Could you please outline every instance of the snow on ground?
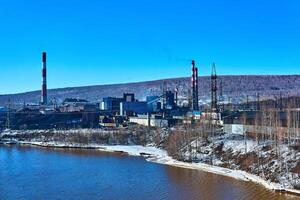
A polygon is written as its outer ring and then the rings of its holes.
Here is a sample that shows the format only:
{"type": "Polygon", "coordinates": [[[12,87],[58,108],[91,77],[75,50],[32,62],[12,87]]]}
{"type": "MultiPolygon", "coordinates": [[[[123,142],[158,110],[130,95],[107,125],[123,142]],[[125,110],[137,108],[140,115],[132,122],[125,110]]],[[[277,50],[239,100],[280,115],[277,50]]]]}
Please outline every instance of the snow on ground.
{"type": "Polygon", "coordinates": [[[252,140],[242,140],[244,141],[236,140],[224,140],[224,144],[223,149],[224,151],[228,151],[230,148],[233,152],[234,153],[243,153],[251,151],[253,151],[256,146],[257,146],[257,142],[252,140]]]}
{"type": "Polygon", "coordinates": [[[167,165],[184,168],[190,169],[201,170],[207,172],[221,175],[226,176],[240,180],[245,181],[251,181],[260,184],[269,189],[274,190],[278,190],[282,191],[284,190],[291,193],[300,194],[299,190],[286,189],[281,185],[277,183],[271,183],[273,182],[263,180],[261,177],[239,170],[233,170],[221,167],[215,166],[210,165],[202,163],[189,163],[175,160],[169,156],[165,150],[159,149],[155,147],[146,147],[138,145],[127,146],[125,145],[117,145],[115,146],[101,146],[101,151],[124,152],[128,153],[129,155],[136,156],[147,155],[146,161],[167,165]]]}
{"type": "Polygon", "coordinates": [[[99,146],[100,150],[102,151],[121,152],[125,152],[133,156],[138,156],[145,155],[150,156],[145,160],[152,162],[179,167],[202,170],[204,171],[213,173],[227,176],[241,180],[248,181],[248,179],[241,173],[237,171],[215,166],[213,166],[201,163],[190,163],[179,161],[176,160],[170,157],[165,150],[159,149],[155,147],[146,147],[138,145],[127,146],[125,145],[118,145],[112,146],[106,145],[108,146],[99,146]]]}
{"type": "Polygon", "coordinates": [[[148,147],[150,146],[145,147],[140,145],[101,145],[97,147],[99,148],[103,151],[118,152],[125,152],[133,156],[140,156],[144,154],[147,155],[158,157],[165,157],[167,156],[167,152],[165,150],[159,149],[155,147],[148,147]]]}

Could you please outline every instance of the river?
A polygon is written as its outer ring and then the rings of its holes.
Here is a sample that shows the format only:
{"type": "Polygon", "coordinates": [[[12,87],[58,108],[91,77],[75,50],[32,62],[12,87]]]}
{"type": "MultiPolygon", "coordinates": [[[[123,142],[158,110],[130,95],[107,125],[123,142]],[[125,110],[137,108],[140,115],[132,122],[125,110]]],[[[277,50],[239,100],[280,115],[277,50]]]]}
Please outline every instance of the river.
{"type": "Polygon", "coordinates": [[[98,150],[43,148],[24,146],[0,146],[0,199],[7,200],[14,199],[86,199],[90,200],[97,199],[141,199],[143,200],[152,199],[226,199],[230,200],[237,199],[270,199],[274,200],[279,199],[299,199],[291,196],[274,192],[254,183],[241,181],[231,178],[204,172],[197,170],[179,168],[148,162],[143,158],[124,155],[116,153],[105,153],[98,150]]]}

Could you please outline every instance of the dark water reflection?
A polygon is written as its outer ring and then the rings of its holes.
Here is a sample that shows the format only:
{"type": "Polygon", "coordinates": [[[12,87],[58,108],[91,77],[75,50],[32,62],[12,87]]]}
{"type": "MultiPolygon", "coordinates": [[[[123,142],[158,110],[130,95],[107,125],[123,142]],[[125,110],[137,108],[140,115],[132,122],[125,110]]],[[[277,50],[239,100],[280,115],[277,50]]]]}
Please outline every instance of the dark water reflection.
{"type": "Polygon", "coordinates": [[[53,149],[13,146],[0,146],[0,199],[100,199],[141,199],[145,200],[150,199],[226,199],[230,200],[235,199],[297,199],[295,197],[279,194],[268,190],[256,184],[249,182],[238,181],[234,179],[204,172],[161,165],[147,162],[141,158],[109,153],[105,153],[94,150],[62,149],[53,149]]]}

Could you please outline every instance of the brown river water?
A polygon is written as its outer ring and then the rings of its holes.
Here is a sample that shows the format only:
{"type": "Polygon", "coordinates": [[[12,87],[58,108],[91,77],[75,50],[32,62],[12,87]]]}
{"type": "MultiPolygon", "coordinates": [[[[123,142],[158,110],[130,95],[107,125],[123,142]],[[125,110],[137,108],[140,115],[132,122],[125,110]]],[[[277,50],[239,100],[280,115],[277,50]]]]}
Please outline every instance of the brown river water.
{"type": "Polygon", "coordinates": [[[151,199],[201,199],[205,200],[214,199],[224,199],[228,200],[241,199],[261,200],[300,199],[299,197],[274,192],[254,183],[241,181],[231,178],[196,170],[180,168],[148,162],[144,158],[130,156],[114,153],[104,153],[97,150],[63,149],[0,145],[0,199],[6,200],[15,199],[86,199],[90,200],[95,199],[140,199],[144,200],[151,199]]]}

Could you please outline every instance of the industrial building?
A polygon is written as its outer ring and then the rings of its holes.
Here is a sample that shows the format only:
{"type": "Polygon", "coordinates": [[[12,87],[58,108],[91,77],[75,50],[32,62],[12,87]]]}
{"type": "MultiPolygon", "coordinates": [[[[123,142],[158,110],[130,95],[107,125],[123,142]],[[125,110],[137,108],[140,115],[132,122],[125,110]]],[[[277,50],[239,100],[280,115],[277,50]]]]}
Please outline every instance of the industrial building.
{"type": "Polygon", "coordinates": [[[134,116],[138,114],[146,114],[151,111],[149,109],[148,111],[148,106],[147,102],[142,102],[137,101],[133,102],[121,102],[120,105],[120,115],[124,116],[125,115],[130,116],[134,116]]]}
{"type": "Polygon", "coordinates": [[[123,101],[126,102],[135,102],[135,97],[134,93],[124,93],[123,96],[123,101]]]}
{"type": "Polygon", "coordinates": [[[120,103],[124,101],[124,99],[123,98],[111,97],[104,97],[102,102],[101,105],[101,110],[102,110],[118,113],[120,110],[120,103]]]}
{"type": "Polygon", "coordinates": [[[155,113],[156,112],[160,112],[162,108],[162,104],[161,104],[159,96],[147,96],[146,99],[147,104],[148,108],[148,110],[155,113]]]}
{"type": "Polygon", "coordinates": [[[175,104],[175,94],[171,91],[166,91],[165,94],[165,103],[164,108],[168,110],[170,110],[175,109],[176,105],[175,104]]]}
{"type": "Polygon", "coordinates": [[[136,117],[129,117],[129,122],[134,123],[145,126],[158,127],[168,127],[169,125],[169,121],[161,116],[155,115],[139,115],[136,117]]]}
{"type": "Polygon", "coordinates": [[[94,103],[90,103],[89,101],[82,99],[80,99],[68,98],[64,100],[62,104],[59,108],[60,112],[98,112],[99,110],[98,105],[94,103]]]}
{"type": "MultiPolygon", "coordinates": [[[[168,126],[181,122],[192,122],[196,120],[201,120],[201,116],[204,115],[199,108],[199,98],[198,89],[199,85],[198,76],[198,69],[194,60],[191,63],[191,88],[186,90],[191,91],[188,101],[190,105],[178,105],[178,87],[176,86],[174,90],[168,88],[165,80],[160,94],[146,97],[146,101],[140,101],[136,99],[134,93],[124,93],[122,97],[111,97],[113,96],[103,97],[102,102],[90,102],[85,99],[71,98],[67,98],[61,103],[57,105],[56,99],[48,101],[47,82],[47,56],[46,52],[42,52],[42,84],[40,101],[40,105],[25,105],[21,108],[7,116],[5,120],[12,123],[14,128],[36,128],[81,127],[95,127],[102,126],[115,127],[129,123],[135,123],[148,126],[157,126],[161,127],[168,126]]],[[[211,79],[212,97],[212,111],[217,113],[216,80],[215,68],[213,64],[213,71],[211,79]]],[[[6,109],[6,112],[11,109],[6,109]]]]}

